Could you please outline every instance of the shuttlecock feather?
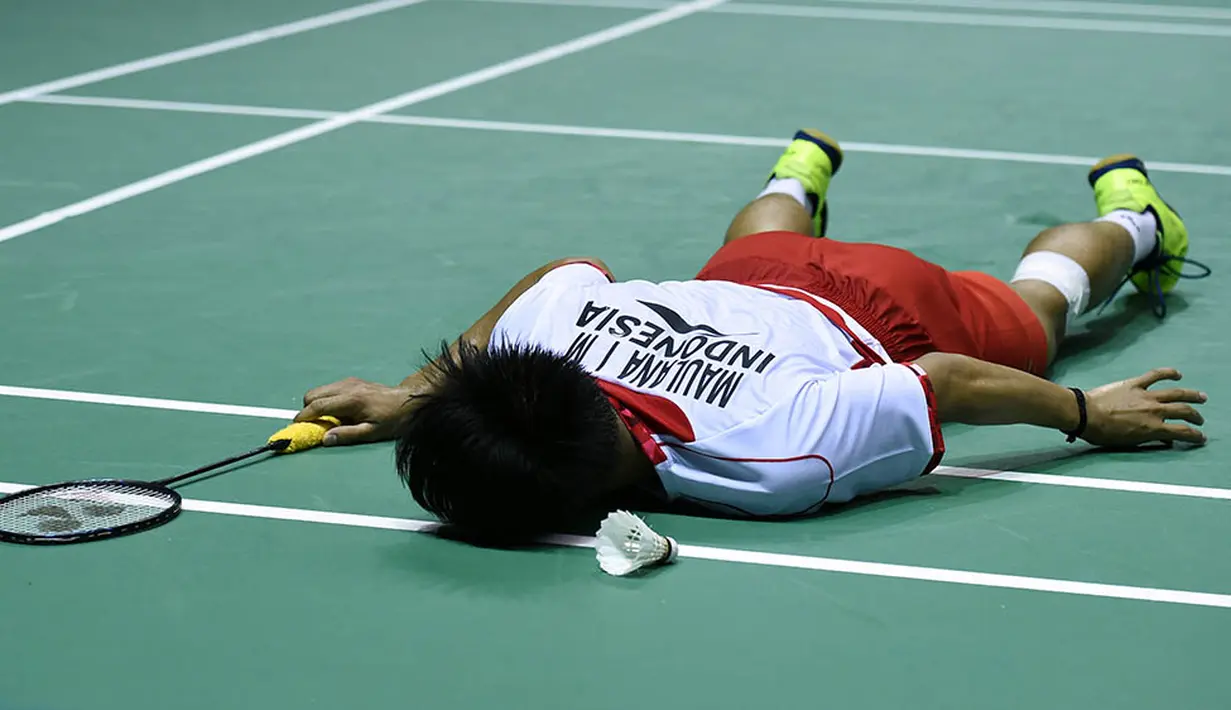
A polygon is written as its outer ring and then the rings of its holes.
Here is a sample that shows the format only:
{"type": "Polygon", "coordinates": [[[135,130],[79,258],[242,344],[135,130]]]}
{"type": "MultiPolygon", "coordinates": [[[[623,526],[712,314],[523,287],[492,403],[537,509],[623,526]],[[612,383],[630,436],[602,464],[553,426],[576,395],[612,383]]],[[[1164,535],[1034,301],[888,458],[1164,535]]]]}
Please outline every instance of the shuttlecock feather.
{"type": "Polygon", "coordinates": [[[596,557],[603,571],[616,576],[623,576],[646,567],[673,562],[678,552],[678,543],[672,538],[658,534],[636,515],[621,510],[609,514],[601,525],[596,536],[596,557]]]}

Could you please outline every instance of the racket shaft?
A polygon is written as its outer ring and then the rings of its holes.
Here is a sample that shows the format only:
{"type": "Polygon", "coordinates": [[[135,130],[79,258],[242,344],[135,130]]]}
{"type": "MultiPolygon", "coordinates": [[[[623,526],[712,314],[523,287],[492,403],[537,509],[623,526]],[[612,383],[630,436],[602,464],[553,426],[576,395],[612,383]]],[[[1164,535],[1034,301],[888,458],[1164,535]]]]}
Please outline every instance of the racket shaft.
{"type": "Polygon", "coordinates": [[[280,450],[285,447],[286,442],[279,441],[267,444],[252,450],[193,470],[188,472],[154,482],[159,485],[167,485],[195,476],[227,466],[234,463],[268,452],[280,450]]]}

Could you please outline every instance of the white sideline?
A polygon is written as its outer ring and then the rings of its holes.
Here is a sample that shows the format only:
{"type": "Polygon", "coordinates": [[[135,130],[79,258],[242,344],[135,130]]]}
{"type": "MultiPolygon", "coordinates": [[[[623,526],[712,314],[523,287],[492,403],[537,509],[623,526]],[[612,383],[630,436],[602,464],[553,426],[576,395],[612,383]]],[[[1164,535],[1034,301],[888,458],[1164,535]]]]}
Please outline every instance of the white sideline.
{"type": "Polygon", "coordinates": [[[0,105],[29,99],[39,95],[53,93],[202,57],[208,56],[385,12],[420,3],[425,0],[381,0],[291,22],[256,30],[227,38],[119,64],[22,88],[0,93],[0,105]]]}
{"type": "MultiPolygon", "coordinates": [[[[873,562],[681,544],[677,559],[705,560],[817,571],[975,586],[1208,607],[1231,608],[1231,595],[1077,581],[873,562]]],[[[430,532],[440,527],[436,523],[421,520],[192,499],[183,499],[183,509],[189,511],[277,520],[414,532],[430,532]]],[[[557,535],[545,538],[544,542],[560,546],[587,548],[594,547],[594,538],[557,535]]],[[[32,487],[28,485],[0,482],[0,493],[15,493],[32,487]]]]}
{"type": "Polygon", "coordinates": [[[636,34],[720,5],[724,0],[692,0],[657,12],[471,72],[272,136],[129,184],[7,226],[0,229],[0,243],[33,232],[72,217],[80,216],[179,182],[322,135],[385,113],[403,108],[528,69],[636,34]]]}
{"type": "MultiPolygon", "coordinates": [[[[1115,479],[940,466],[931,475],[1044,485],[1220,500],[1231,500],[1231,489],[1180,485],[1115,479]]],[[[8,397],[120,406],[163,410],[252,417],[287,422],[297,414],[298,410],[213,403],[61,390],[8,386],[0,385],[0,397],[8,397]]]]}
{"type": "MultiPolygon", "coordinates": [[[[378,115],[363,120],[370,123],[486,131],[722,145],[780,148],[790,142],[785,138],[727,135],[722,134],[611,128],[399,115],[378,115]]],[[[52,95],[28,99],[35,103],[144,110],[319,120],[339,116],[341,112],[307,109],[68,95],[52,95]]],[[[842,147],[848,153],[873,153],[894,155],[1074,166],[1087,168],[1101,159],[1097,157],[861,142],[843,140],[842,147]]],[[[1160,161],[1148,159],[1150,172],[1231,176],[1231,166],[1160,161]]]]}

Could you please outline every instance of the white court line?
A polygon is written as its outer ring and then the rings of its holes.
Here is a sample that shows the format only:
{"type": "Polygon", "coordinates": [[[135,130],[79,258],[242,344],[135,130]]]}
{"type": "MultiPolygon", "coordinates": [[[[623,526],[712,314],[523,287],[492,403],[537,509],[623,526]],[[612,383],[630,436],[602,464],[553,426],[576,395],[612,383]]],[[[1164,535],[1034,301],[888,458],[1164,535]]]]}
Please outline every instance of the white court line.
{"type": "MultiPolygon", "coordinates": [[[[1135,4],[1111,2],[1078,2],[1039,0],[819,0],[808,7],[835,5],[865,5],[896,6],[902,8],[953,8],[997,12],[1015,11],[1048,14],[1080,14],[1116,17],[1147,17],[1163,19],[1220,20],[1231,21],[1231,10],[1212,7],[1135,4]]],[[[669,5],[665,0],[543,0],[547,3],[612,8],[656,9],[669,5]]],[[[753,4],[734,2],[724,6],[719,12],[738,14],[753,4]]],[[[484,0],[490,2],[533,3],[537,0],[484,0]]]]}
{"type": "MultiPolygon", "coordinates": [[[[249,504],[183,499],[182,508],[187,511],[211,513],[268,519],[284,520],[414,532],[430,532],[440,527],[436,522],[358,514],[350,514],[249,504]]],[[[11,494],[34,487],[30,485],[0,482],[0,493],[11,494]]]]}
{"type": "MultiPolygon", "coordinates": [[[[731,3],[714,9],[712,13],[751,16],[771,16],[819,19],[993,27],[1208,37],[1231,37],[1231,25],[1089,19],[1019,15],[961,13],[907,10],[889,10],[813,5],[806,6],[764,3],[731,3]]],[[[473,2],[647,10],[670,6],[666,0],[463,0],[473,2]]]]}
{"type": "Polygon", "coordinates": [[[380,1],[352,7],[280,25],[265,28],[203,44],[107,67],[92,71],[6,92],[0,94],[0,105],[23,100],[39,95],[65,90],[240,48],[366,17],[420,3],[425,0],[380,0],[380,1]]]}
{"type": "Polygon", "coordinates": [[[1118,3],[1053,0],[823,0],[821,4],[876,5],[959,8],[989,11],[1019,11],[1040,13],[1105,15],[1116,17],[1136,16],[1143,17],[1208,20],[1231,20],[1231,10],[1213,7],[1118,3]]]}
{"type": "MultiPolygon", "coordinates": [[[[1231,608],[1231,595],[1167,589],[1093,583],[1071,580],[1033,577],[884,563],[681,544],[677,558],[716,561],[827,572],[997,588],[1219,608],[1231,608]]],[[[439,528],[439,524],[431,521],[194,499],[184,499],[183,510],[190,511],[258,518],[399,531],[431,532],[439,528]]],[[[594,538],[569,535],[555,535],[543,539],[546,543],[564,547],[593,548],[594,538]]],[[[0,493],[14,493],[32,487],[24,484],[0,482],[0,493]]]]}
{"type": "MultiPolygon", "coordinates": [[[[650,130],[610,128],[397,115],[378,115],[363,120],[370,123],[504,132],[740,146],[781,148],[790,141],[783,138],[760,137],[650,130]]],[[[237,105],[100,97],[55,95],[31,98],[29,102],[50,104],[198,113],[318,120],[343,114],[330,111],[237,105]]],[[[874,153],[906,156],[929,157],[1089,167],[1101,159],[1097,157],[859,142],[843,140],[843,151],[854,153],[874,153]]],[[[1231,166],[1146,160],[1152,172],[1231,176],[1231,166]]]]}
{"type": "Polygon", "coordinates": [[[284,420],[292,419],[298,412],[293,410],[163,399],[35,388],[4,386],[0,386],[0,396],[97,404],[200,413],[223,414],[238,416],[284,420]]]}
{"type": "MultiPolygon", "coordinates": [[[[296,119],[321,120],[335,117],[344,113],[339,111],[300,109],[192,102],[168,101],[114,97],[102,97],[57,94],[34,97],[23,101],[30,103],[97,107],[226,115],[266,117],[296,119]]],[[[379,122],[382,117],[365,118],[364,122],[379,122]]]]}
{"type": "Polygon", "coordinates": [[[1072,487],[1091,489],[1146,493],[1150,494],[1195,497],[1211,499],[1231,500],[1231,489],[1191,486],[1111,479],[1006,471],[993,472],[982,469],[951,467],[938,467],[934,474],[955,477],[1072,487]]]}
{"type": "MultiPolygon", "coordinates": [[[[1045,485],[1219,500],[1231,500],[1231,489],[1193,486],[1111,479],[941,466],[930,475],[1045,485]]],[[[0,385],[0,396],[97,404],[200,413],[221,414],[288,421],[298,414],[295,410],[187,401],[0,385]]]]}
{"type": "Polygon", "coordinates": [[[744,4],[731,11],[719,9],[715,11],[732,14],[884,22],[1054,30],[1202,37],[1231,37],[1231,26],[1225,25],[1066,18],[1050,18],[1046,17],[913,11],[865,10],[851,8],[798,6],[765,4],[744,4]]]}
{"type": "Polygon", "coordinates": [[[633,35],[714,7],[727,0],[694,0],[688,2],[496,64],[378,102],[227,151],[36,216],[0,229],[1,242],[47,227],[68,218],[82,215],[187,179],[322,135],[376,116],[448,94],[531,68],[633,35]]]}

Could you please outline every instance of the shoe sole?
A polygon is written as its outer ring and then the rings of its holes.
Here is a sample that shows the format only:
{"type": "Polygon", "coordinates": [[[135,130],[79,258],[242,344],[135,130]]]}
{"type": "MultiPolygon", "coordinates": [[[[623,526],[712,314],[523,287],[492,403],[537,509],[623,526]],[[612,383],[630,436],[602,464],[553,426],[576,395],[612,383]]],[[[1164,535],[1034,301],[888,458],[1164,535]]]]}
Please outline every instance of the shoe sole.
{"type": "Polygon", "coordinates": [[[1149,180],[1149,176],[1144,162],[1136,156],[1129,154],[1121,154],[1106,158],[1091,168],[1088,175],[1088,181],[1091,187],[1102,177],[1109,172],[1120,169],[1135,169],[1149,180]]]}
{"type": "Polygon", "coordinates": [[[844,154],[838,141],[824,133],[813,129],[804,129],[797,132],[794,137],[795,140],[806,140],[818,146],[830,159],[832,170],[831,176],[837,174],[844,160],[844,154]]]}

